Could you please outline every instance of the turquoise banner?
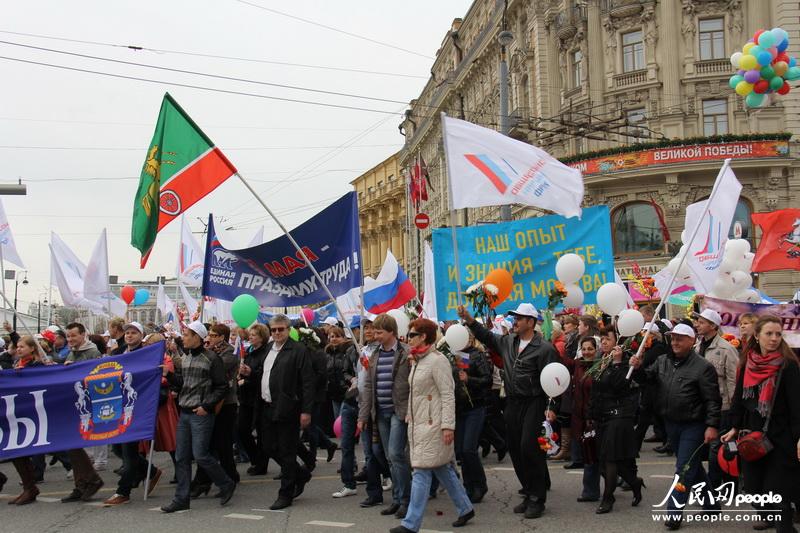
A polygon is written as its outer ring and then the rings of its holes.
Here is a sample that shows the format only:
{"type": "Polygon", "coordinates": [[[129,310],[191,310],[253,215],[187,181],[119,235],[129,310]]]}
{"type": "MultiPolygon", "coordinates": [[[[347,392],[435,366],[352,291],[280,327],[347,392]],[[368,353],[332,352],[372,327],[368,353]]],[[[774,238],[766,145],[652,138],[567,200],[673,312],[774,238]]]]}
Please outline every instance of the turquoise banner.
{"type": "MultiPolygon", "coordinates": [[[[486,274],[495,268],[506,268],[514,277],[514,288],[510,297],[496,308],[499,314],[514,309],[522,302],[533,303],[540,311],[546,309],[548,296],[556,281],[555,266],[560,256],[567,253],[575,253],[584,258],[586,271],[579,283],[585,295],[584,304],[596,304],[596,292],[602,284],[614,281],[614,268],[609,211],[607,206],[583,208],[582,218],[568,218],[558,215],[546,216],[495,224],[461,228],[456,231],[457,237],[462,291],[485,278],[486,274]]],[[[451,230],[447,227],[433,230],[433,244],[438,315],[439,320],[457,320],[457,295],[456,272],[451,230]]]]}

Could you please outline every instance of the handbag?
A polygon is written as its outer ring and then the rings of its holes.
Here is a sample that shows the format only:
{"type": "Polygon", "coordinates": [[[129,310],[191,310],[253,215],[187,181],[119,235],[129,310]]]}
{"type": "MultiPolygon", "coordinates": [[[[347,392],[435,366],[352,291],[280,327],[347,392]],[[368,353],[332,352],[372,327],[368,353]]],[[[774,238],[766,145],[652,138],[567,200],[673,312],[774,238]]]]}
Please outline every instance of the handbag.
{"type": "MultiPolygon", "coordinates": [[[[737,445],[739,456],[746,461],[751,462],[760,460],[773,450],[774,446],[767,436],[767,432],[774,407],[774,398],[773,404],[770,408],[761,431],[749,431],[737,439],[737,445]]],[[[783,371],[783,366],[778,373],[775,390],[775,397],[777,397],[779,386],[783,371]]]]}

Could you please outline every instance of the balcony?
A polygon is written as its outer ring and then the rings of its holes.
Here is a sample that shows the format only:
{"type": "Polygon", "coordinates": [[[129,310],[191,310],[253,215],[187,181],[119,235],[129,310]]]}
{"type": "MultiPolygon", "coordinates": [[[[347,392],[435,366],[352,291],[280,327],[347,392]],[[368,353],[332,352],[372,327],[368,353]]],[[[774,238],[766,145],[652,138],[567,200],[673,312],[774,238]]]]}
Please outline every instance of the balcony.
{"type": "Polygon", "coordinates": [[[647,69],[643,69],[616,75],[613,78],[615,88],[622,88],[645,83],[647,79],[647,69]]]}
{"type": "Polygon", "coordinates": [[[559,12],[554,19],[554,25],[556,29],[556,34],[559,39],[563,41],[570,39],[576,34],[578,27],[582,25],[586,20],[586,12],[585,8],[576,6],[566,11],[559,12]]]}
{"type": "Polygon", "coordinates": [[[608,13],[613,18],[622,18],[638,14],[642,11],[645,0],[602,0],[602,11],[608,13]]]}
{"type": "Polygon", "coordinates": [[[530,109],[527,107],[518,107],[511,112],[508,120],[509,128],[509,136],[518,139],[525,139],[530,131],[529,125],[530,123],[530,109]]]}
{"type": "Polygon", "coordinates": [[[723,75],[727,76],[730,75],[732,67],[730,61],[727,59],[715,59],[713,60],[695,61],[695,72],[699,75],[723,75]]]}

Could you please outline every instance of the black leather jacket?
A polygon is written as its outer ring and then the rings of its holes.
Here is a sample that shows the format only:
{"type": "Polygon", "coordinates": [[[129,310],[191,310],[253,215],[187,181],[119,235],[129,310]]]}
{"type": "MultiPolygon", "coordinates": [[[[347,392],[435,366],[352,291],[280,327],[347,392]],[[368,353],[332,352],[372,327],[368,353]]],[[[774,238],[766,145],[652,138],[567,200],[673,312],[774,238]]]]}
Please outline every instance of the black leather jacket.
{"type": "Polygon", "coordinates": [[[655,363],[645,369],[641,368],[634,373],[634,378],[638,383],[650,382],[657,384],[656,405],[659,413],[669,421],[678,423],[689,422],[704,422],[707,427],[719,428],[721,403],[716,371],[711,363],[707,361],[692,350],[682,361],[669,354],[660,355],[655,363]]]}
{"type": "Polygon", "coordinates": [[[636,418],[639,401],[639,389],[637,385],[626,378],[627,372],[629,367],[626,361],[616,365],[612,362],[598,377],[593,380],[589,408],[589,419],[599,422],[614,418],[636,418]]]}
{"type": "Polygon", "coordinates": [[[460,369],[458,365],[454,370],[454,374],[456,405],[457,412],[466,411],[478,407],[484,406],[491,390],[492,378],[492,366],[487,355],[474,348],[466,348],[464,352],[469,354],[469,366],[466,370],[468,378],[466,383],[460,381],[458,376],[460,369]]]}
{"type": "Polygon", "coordinates": [[[543,368],[551,362],[560,362],[560,357],[553,345],[543,339],[541,335],[537,333],[521,353],[517,353],[521,341],[515,333],[503,336],[492,333],[477,321],[473,321],[469,326],[475,337],[488,348],[496,352],[503,358],[503,372],[506,393],[509,398],[522,399],[540,397],[547,397],[540,384],[540,375],[543,368]]]}

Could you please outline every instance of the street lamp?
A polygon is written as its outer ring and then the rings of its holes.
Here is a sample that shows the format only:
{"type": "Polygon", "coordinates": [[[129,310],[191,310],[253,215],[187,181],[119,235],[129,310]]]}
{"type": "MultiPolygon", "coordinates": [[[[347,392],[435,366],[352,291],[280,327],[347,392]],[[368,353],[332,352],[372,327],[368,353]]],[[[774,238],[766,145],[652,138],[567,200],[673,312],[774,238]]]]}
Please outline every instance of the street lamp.
{"type": "MultiPolygon", "coordinates": [[[[499,81],[500,85],[499,90],[500,108],[499,115],[500,133],[507,136],[509,132],[508,87],[508,67],[506,49],[513,42],[514,38],[513,33],[505,28],[506,21],[504,12],[502,24],[502,31],[498,34],[497,39],[500,46],[499,81]]],[[[503,205],[501,208],[501,221],[511,221],[511,205],[503,205]]]]}
{"type": "Polygon", "coordinates": [[[41,307],[43,303],[47,307],[49,303],[46,297],[46,295],[42,301],[41,296],[42,296],[41,294],[37,305],[37,330],[35,331],[41,331],[41,307]]]}
{"type": "MultiPolygon", "coordinates": [[[[13,326],[13,330],[16,331],[17,329],[17,314],[18,294],[19,280],[17,275],[15,271],[15,288],[14,303],[13,326]]],[[[29,283],[27,279],[27,271],[22,271],[24,275],[24,278],[22,282],[23,285],[27,285],[29,283]]]]}

